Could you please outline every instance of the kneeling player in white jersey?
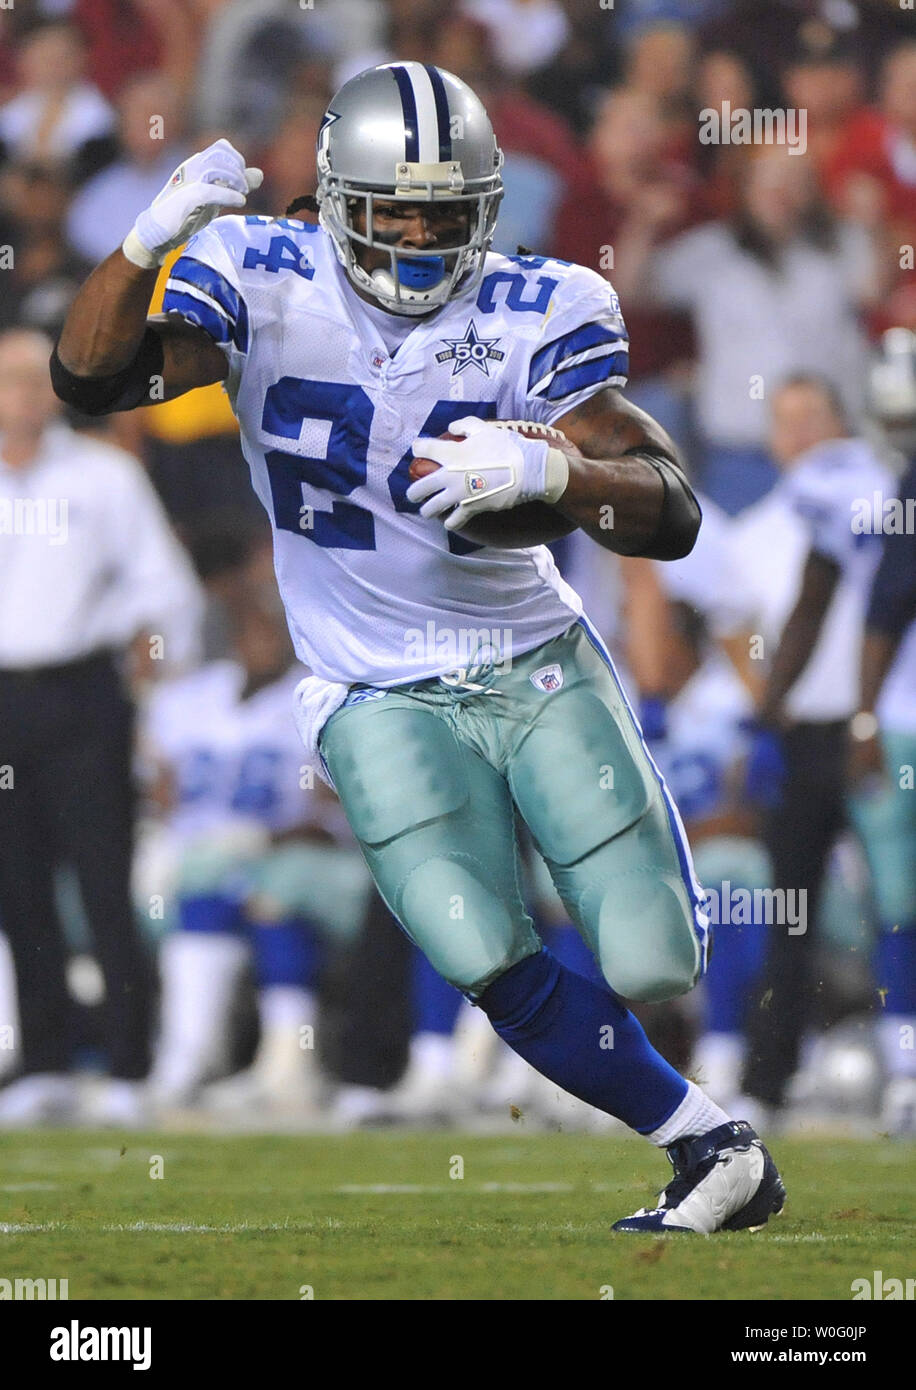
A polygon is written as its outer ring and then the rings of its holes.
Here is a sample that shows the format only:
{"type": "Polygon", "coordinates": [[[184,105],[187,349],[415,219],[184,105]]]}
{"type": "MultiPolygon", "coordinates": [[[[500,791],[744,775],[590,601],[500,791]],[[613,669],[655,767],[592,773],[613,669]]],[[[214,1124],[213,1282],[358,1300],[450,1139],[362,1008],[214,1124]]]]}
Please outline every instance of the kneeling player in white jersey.
{"type": "Polygon", "coordinates": [[[315,991],[325,941],[355,936],[363,920],[369,888],[368,875],[336,798],[311,777],[292,716],[293,693],[301,676],[273,593],[264,594],[256,559],[242,568],[232,609],[233,649],[231,657],[207,663],[193,673],[157,686],[146,708],[142,736],[145,759],[156,774],[151,787],[164,815],[156,859],[156,889],[162,891],[162,865],[170,864],[170,931],[160,948],[161,1017],[150,1089],[159,1108],[199,1106],[261,1118],[302,1120],[317,1109],[321,1081],[314,1062],[315,991]],[[250,960],[257,993],[261,1040],[251,1068],[211,1087],[204,1084],[227,1070],[234,999],[250,960]]]}
{"type": "Polygon", "coordinates": [[[238,209],[261,178],[225,140],[188,160],[74,300],[51,365],[57,393],[91,412],[122,410],[223,379],[237,415],[255,489],[272,519],[277,575],[297,653],[315,674],[300,685],[297,716],[304,741],[333,782],[383,898],[437,970],[486,1013],[497,1033],[551,1081],[665,1147],[676,1173],[655,1207],[618,1222],[617,1230],[704,1231],[759,1226],[783,1206],[784,1190],[771,1158],[750,1126],[725,1114],[657,1055],[619,996],[654,1001],[691,990],[706,961],[707,925],[679,816],[649,756],[606,653],[542,543],[578,527],[615,552],[673,559],[691,549],[701,517],[668,435],[619,393],[626,380],[627,338],[616,295],[598,274],[557,260],[490,253],[502,187],[502,155],[478,97],[453,75],[420,63],[387,63],[349,80],[329,105],[318,142],[318,226],[293,219],[215,215],[220,207],[238,209]],[[609,990],[568,970],[543,948],[518,894],[513,806],[528,825],[569,913],[597,958],[609,990]],[[158,266],[194,232],[170,279],[162,316],[146,319],[158,266]],[[558,425],[568,438],[507,429],[496,421],[558,425]]]}

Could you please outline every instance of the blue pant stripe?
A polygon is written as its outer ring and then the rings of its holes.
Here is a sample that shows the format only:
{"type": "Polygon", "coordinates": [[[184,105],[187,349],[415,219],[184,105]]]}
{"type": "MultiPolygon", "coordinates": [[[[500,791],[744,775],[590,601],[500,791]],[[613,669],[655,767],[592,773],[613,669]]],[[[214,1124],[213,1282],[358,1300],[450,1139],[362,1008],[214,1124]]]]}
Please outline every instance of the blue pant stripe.
{"type": "Polygon", "coordinates": [[[608,668],[625,705],[632,718],[645,754],[662,793],[684,883],[693,906],[694,929],[705,956],[708,933],[708,920],[703,907],[705,895],[696,877],[688,841],[677,809],[666,783],[652,756],[644,738],[636,715],[621,685],[608,650],[584,614],[578,621],[591,644],[608,668]]]}

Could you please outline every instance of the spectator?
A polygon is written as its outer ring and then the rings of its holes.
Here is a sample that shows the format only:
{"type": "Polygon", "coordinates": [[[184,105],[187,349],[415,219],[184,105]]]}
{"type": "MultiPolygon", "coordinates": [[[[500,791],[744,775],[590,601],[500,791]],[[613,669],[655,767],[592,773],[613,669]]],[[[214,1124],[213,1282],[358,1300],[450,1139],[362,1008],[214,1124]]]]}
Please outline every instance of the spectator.
{"type": "Polygon", "coordinates": [[[513,78],[518,78],[547,64],[565,43],[569,32],[569,25],[562,6],[555,0],[463,0],[462,11],[486,27],[493,45],[494,54],[500,66],[513,78]]]}
{"type": "Polygon", "coordinates": [[[765,79],[760,96],[766,106],[777,106],[780,98],[778,76],[786,54],[802,44],[827,50],[835,43],[837,33],[855,52],[870,77],[889,45],[912,31],[913,15],[893,0],[856,0],[768,0],[764,6],[757,0],[728,0],[726,11],[704,18],[699,32],[703,47],[721,45],[741,53],[747,62],[758,64],[765,79]]]}
{"type": "MultiPolygon", "coordinates": [[[[648,222],[659,236],[683,230],[701,217],[701,192],[690,169],[666,153],[666,132],[657,98],[625,88],[606,95],[588,140],[591,177],[572,188],[558,208],[550,248],[556,255],[602,273],[619,288],[631,254],[640,255],[643,229],[648,222]]],[[[626,302],[623,307],[631,341],[631,396],[681,441],[687,432],[682,393],[675,368],[693,355],[693,340],[686,314],[626,302]]]]}
{"type": "Polygon", "coordinates": [[[91,264],[100,262],[122,243],[125,227],[130,227],[137,215],[153,201],[173,171],[191,152],[184,143],[182,118],[175,88],[167,78],[153,74],[130,81],[119,101],[119,137],[122,156],[86,182],[73,199],[67,219],[68,236],[73,248],[91,264]]]}
{"type": "Polygon", "coordinates": [[[0,149],[3,157],[21,160],[74,162],[89,143],[110,135],[114,125],[114,112],[97,88],[85,78],[86,46],[79,29],[70,22],[54,21],[37,26],[23,39],[18,58],[19,92],[0,108],[0,149]]]}
{"type": "Polygon", "coordinates": [[[247,0],[230,0],[213,10],[205,37],[198,71],[196,121],[199,128],[238,132],[240,140],[257,141],[269,139],[278,124],[290,93],[298,87],[313,95],[328,83],[332,61],[354,44],[360,50],[373,47],[381,15],[377,6],[367,6],[359,0],[343,0],[321,14],[321,7],[305,10],[284,0],[261,0],[254,6],[247,0]],[[308,86],[302,83],[302,66],[315,59],[321,61],[322,85],[316,86],[317,73],[313,71],[308,86]]]}
{"type": "Polygon", "coordinates": [[[863,99],[864,76],[856,50],[851,44],[833,39],[828,46],[802,43],[784,66],[781,75],[784,105],[807,113],[807,154],[820,174],[846,142],[850,128],[860,113],[863,99]]]}
{"type": "Polygon", "coordinates": [[[595,108],[608,87],[619,81],[621,62],[616,41],[620,17],[598,7],[590,0],[564,0],[569,29],[566,41],[551,62],[528,75],[525,84],[526,90],[539,104],[565,120],[578,136],[584,137],[593,120],[595,108]]]}
{"type": "Polygon", "coordinates": [[[77,435],[59,421],[47,365],[52,343],[40,334],[15,329],[0,337],[0,517],[0,763],[16,781],[0,793],[0,915],[14,957],[21,1024],[21,1075],[0,1094],[0,1125],[28,1124],[72,1114],[78,1100],[72,1075],[72,1007],[65,979],[65,946],[55,898],[55,874],[62,863],[74,868],[105,987],[104,1040],[111,1080],[101,1093],[97,1120],[135,1124],[143,1117],[139,1083],[148,1066],[149,995],[147,970],[131,907],[133,705],[125,687],[124,662],[130,650],[146,674],[160,653],[172,665],[194,656],[201,597],[188,563],[170,532],[152,491],[134,460],[95,438],[77,435]]]}
{"type": "Polygon", "coordinates": [[[187,0],[76,0],[72,14],[86,38],[89,50],[88,66],[91,79],[110,101],[116,101],[127,81],[141,74],[156,72],[170,81],[184,98],[194,76],[200,26],[195,23],[194,3],[187,0]]]}
{"type": "Polygon", "coordinates": [[[732,5],[734,0],[630,0],[626,7],[622,7],[621,23],[624,34],[637,33],[647,26],[662,23],[679,23],[697,26],[707,21],[719,21],[732,5]]]}
{"type": "Polygon", "coordinates": [[[696,58],[695,39],[689,28],[678,23],[661,23],[647,27],[632,39],[628,48],[624,77],[625,87],[657,99],[662,117],[671,131],[677,131],[683,141],[690,139],[694,133],[689,127],[689,97],[696,58]]]}
{"type": "MultiPolygon", "coordinates": [[[[757,104],[757,78],[741,54],[719,47],[703,54],[699,63],[694,95],[698,121],[702,112],[711,110],[722,111],[726,102],[730,110],[753,110],[757,104]]],[[[731,218],[737,211],[739,185],[745,151],[741,146],[730,144],[703,144],[694,139],[693,158],[704,187],[704,200],[712,217],[731,218]]]]}
{"type": "Polygon", "coordinates": [[[777,477],[766,447],[768,389],[791,372],[806,369],[823,373],[840,390],[846,407],[855,414],[862,405],[866,344],[858,319],[862,307],[875,301],[878,281],[874,246],[862,228],[833,219],[819,198],[807,162],[774,145],[747,154],[739,208],[734,218],[691,229],[650,255],[658,237],[658,215],[651,206],[615,277],[619,293],[640,295],[643,301],[691,311],[699,343],[697,411],[702,440],[697,461],[697,476],[704,491],[732,515],[764,495],[777,477]]]}
{"type": "Polygon", "coordinates": [[[0,187],[9,222],[0,233],[0,240],[12,249],[12,264],[5,278],[5,291],[0,301],[0,330],[19,325],[40,329],[56,337],[60,330],[69,305],[91,266],[72,250],[63,229],[71,183],[59,165],[34,163],[7,165],[0,175],[0,187]]]}
{"type": "Polygon", "coordinates": [[[916,328],[916,282],[901,250],[916,245],[916,39],[900,44],[886,61],[881,78],[879,107],[862,110],[850,121],[844,137],[826,163],[825,176],[829,194],[841,213],[882,238],[887,265],[898,271],[872,325],[880,332],[894,325],[916,328]]]}

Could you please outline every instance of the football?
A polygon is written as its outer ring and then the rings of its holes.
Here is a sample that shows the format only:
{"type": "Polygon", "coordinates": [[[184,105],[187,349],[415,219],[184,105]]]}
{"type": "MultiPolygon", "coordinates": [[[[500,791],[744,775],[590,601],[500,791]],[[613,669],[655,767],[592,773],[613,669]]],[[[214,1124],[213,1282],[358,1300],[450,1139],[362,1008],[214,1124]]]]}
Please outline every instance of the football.
{"type": "MultiPolygon", "coordinates": [[[[523,548],[549,543],[575,530],[575,524],[567,520],[548,504],[536,501],[521,504],[503,511],[479,514],[456,534],[479,545],[507,548],[523,548]]],[[[578,448],[557,428],[526,421],[492,421],[498,426],[516,431],[531,439],[543,439],[572,457],[582,457],[578,448]]],[[[409,469],[410,480],[414,481],[437,470],[441,465],[430,459],[415,455],[409,469]]],[[[463,437],[445,433],[440,438],[463,443],[463,437]]]]}

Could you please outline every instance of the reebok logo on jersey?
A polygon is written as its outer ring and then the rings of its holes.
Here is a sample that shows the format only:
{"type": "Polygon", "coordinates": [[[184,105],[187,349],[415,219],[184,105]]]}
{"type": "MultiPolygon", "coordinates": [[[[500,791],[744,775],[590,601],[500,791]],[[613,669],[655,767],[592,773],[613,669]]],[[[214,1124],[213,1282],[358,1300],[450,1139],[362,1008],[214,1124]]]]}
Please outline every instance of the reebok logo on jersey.
{"type": "Polygon", "coordinates": [[[436,362],[440,364],[450,361],[454,362],[452,377],[459,375],[470,366],[478,368],[485,376],[489,376],[489,361],[503,362],[506,354],[495,346],[501,338],[483,339],[479,337],[473,320],[471,320],[462,339],[442,340],[446,346],[444,351],[436,354],[436,362]]]}
{"type": "Polygon", "coordinates": [[[562,687],[564,678],[561,666],[555,663],[540,669],[530,675],[529,679],[536,688],[546,693],[553,693],[562,687]]]}
{"type": "Polygon", "coordinates": [[[350,706],[369,701],[381,699],[389,693],[387,689],[365,686],[352,689],[344,701],[344,706],[350,706]]]}

